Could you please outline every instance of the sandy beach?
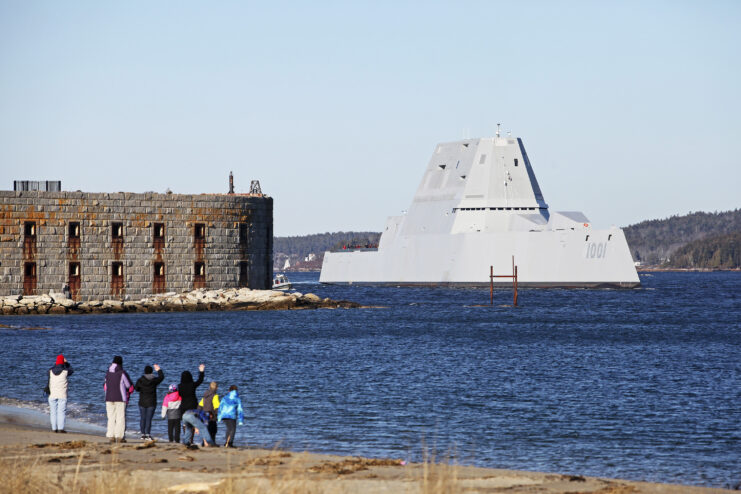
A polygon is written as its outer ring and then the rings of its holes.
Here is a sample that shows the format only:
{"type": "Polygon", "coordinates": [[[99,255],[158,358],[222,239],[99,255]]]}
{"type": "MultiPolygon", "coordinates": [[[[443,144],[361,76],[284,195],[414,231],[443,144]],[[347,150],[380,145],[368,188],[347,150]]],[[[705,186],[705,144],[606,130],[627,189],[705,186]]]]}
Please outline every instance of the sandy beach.
{"type": "Polygon", "coordinates": [[[0,470],[3,480],[3,492],[26,493],[44,492],[131,493],[145,489],[155,492],[181,493],[202,492],[225,493],[239,492],[262,493],[430,493],[444,492],[489,493],[497,492],[520,493],[694,493],[733,492],[728,490],[588,477],[575,474],[544,473],[480,468],[439,461],[405,464],[400,459],[378,459],[325,455],[276,449],[270,450],[249,447],[189,449],[182,445],[158,441],[145,441],[129,438],[127,443],[116,445],[110,444],[99,426],[69,420],[66,434],[57,434],[48,430],[43,412],[4,405],[0,409],[0,470]]]}

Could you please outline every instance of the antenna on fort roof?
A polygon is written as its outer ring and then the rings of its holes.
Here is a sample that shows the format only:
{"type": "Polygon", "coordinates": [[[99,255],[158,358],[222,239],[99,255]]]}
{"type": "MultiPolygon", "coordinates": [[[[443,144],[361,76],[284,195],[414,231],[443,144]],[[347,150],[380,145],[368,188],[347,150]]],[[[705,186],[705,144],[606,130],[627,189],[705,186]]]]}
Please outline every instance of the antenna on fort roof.
{"type": "Polygon", "coordinates": [[[234,188],[233,173],[234,172],[230,171],[229,176],[229,194],[234,194],[234,188]]]}
{"type": "Polygon", "coordinates": [[[252,194],[258,195],[262,195],[261,187],[259,181],[260,180],[252,180],[250,185],[250,189],[249,193],[252,194]]]}
{"type": "Polygon", "coordinates": [[[496,137],[500,137],[500,129],[501,123],[497,123],[497,126],[496,137]]]}

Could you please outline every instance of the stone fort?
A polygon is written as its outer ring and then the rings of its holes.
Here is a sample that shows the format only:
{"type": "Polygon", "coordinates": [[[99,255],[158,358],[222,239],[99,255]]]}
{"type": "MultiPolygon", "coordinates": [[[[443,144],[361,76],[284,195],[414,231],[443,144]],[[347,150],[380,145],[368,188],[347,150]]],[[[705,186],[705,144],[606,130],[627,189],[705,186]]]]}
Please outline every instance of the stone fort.
{"type": "Polygon", "coordinates": [[[167,193],[94,193],[62,191],[60,182],[15,182],[13,191],[0,191],[0,296],[31,295],[62,291],[67,284],[73,300],[136,299],[159,293],[188,291],[200,288],[219,289],[238,287],[269,289],[272,285],[273,200],[256,189],[249,194],[209,194],[187,195],[167,193]]]}

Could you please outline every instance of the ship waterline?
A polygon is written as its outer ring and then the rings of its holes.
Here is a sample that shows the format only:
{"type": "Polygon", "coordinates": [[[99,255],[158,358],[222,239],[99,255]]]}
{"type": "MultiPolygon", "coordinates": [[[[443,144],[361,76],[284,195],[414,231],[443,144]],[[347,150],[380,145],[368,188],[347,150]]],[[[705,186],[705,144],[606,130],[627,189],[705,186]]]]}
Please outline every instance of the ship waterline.
{"type": "MultiPolygon", "coordinates": [[[[361,249],[325,253],[320,283],[488,286],[491,266],[496,274],[511,274],[513,259],[518,269],[518,284],[532,287],[609,287],[632,288],[641,285],[623,232],[620,228],[596,229],[582,212],[549,212],[521,139],[497,136],[490,138],[470,139],[437,145],[407,213],[388,219],[377,249],[361,249]]],[[[509,285],[509,279],[495,284],[509,285]]]]}

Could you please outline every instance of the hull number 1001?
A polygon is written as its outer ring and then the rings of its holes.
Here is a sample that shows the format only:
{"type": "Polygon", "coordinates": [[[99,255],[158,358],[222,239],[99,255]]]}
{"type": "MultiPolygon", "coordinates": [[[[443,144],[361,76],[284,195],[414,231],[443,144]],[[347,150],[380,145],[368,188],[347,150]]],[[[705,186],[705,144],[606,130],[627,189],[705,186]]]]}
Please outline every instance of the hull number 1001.
{"type": "Polygon", "coordinates": [[[588,259],[593,258],[603,258],[606,256],[607,246],[607,242],[591,242],[587,244],[586,253],[585,257],[588,259]]]}

